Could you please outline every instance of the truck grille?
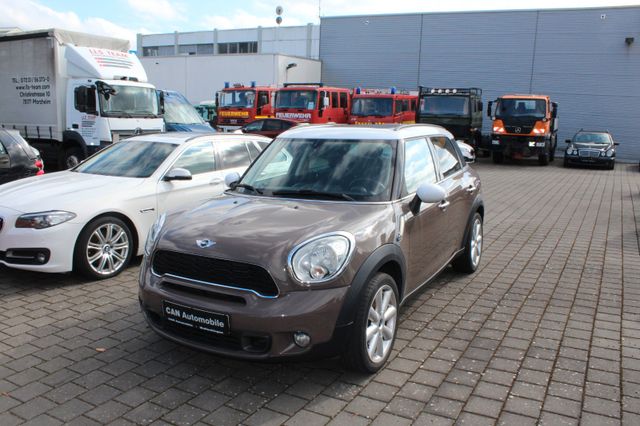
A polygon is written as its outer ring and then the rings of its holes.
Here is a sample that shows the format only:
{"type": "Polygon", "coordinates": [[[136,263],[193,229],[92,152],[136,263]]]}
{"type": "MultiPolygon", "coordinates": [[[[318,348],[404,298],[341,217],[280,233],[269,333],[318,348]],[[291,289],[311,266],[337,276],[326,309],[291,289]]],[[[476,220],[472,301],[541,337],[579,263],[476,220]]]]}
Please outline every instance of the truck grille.
{"type": "Polygon", "coordinates": [[[153,272],[159,275],[170,275],[185,279],[198,281],[206,284],[217,285],[234,288],[241,290],[254,292],[261,296],[274,297],[278,295],[278,288],[269,274],[264,268],[250,264],[189,254],[163,250],[159,250],[154,254],[153,263],[153,272]]]}
{"type": "Polygon", "coordinates": [[[533,126],[529,126],[521,125],[523,126],[513,125],[505,125],[505,130],[507,133],[524,134],[530,134],[533,128],[533,126]]]}

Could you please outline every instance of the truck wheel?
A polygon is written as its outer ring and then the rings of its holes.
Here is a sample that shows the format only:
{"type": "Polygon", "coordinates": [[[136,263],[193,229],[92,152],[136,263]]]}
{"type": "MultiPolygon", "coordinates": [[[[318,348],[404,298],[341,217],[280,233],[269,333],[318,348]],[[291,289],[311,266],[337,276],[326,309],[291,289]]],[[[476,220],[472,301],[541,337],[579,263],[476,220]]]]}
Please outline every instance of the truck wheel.
{"type": "Polygon", "coordinates": [[[547,166],[549,163],[549,153],[542,153],[544,154],[539,154],[538,161],[539,159],[539,164],[542,166],[547,166]]]}
{"type": "Polygon", "coordinates": [[[355,321],[352,326],[353,334],[347,346],[344,356],[344,361],[350,368],[367,373],[375,373],[383,367],[389,357],[394,344],[397,327],[399,299],[396,283],[392,277],[384,273],[377,273],[368,283],[363,291],[360,303],[357,309],[355,321]]]}
{"type": "Polygon", "coordinates": [[[553,162],[555,158],[555,148],[552,143],[552,146],[550,148],[549,157],[549,161],[553,162]]]}
{"type": "Polygon", "coordinates": [[[476,212],[472,220],[469,224],[469,228],[467,231],[467,236],[463,253],[452,262],[453,268],[457,271],[465,273],[471,273],[475,272],[480,262],[483,246],[483,223],[482,216],[476,212]]]}
{"type": "Polygon", "coordinates": [[[79,147],[73,146],[66,149],[65,150],[62,158],[60,162],[60,169],[69,169],[77,165],[84,159],[84,155],[82,151],[79,147]]]}
{"type": "Polygon", "coordinates": [[[105,279],[118,275],[128,265],[133,253],[133,237],[130,229],[123,221],[115,217],[107,216],[96,219],[89,223],[80,234],[76,243],[74,255],[74,265],[79,272],[92,279],[105,279]]]}
{"type": "Polygon", "coordinates": [[[493,151],[492,156],[493,163],[498,164],[499,164],[503,163],[504,157],[502,152],[493,151]]]}

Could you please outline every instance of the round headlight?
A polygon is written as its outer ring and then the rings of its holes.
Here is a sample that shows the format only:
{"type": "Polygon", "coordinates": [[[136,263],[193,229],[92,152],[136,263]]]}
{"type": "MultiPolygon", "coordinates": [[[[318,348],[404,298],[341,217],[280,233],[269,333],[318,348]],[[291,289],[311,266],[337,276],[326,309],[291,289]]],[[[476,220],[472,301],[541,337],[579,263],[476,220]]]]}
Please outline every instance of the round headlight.
{"type": "Polygon", "coordinates": [[[347,233],[342,232],[340,233],[324,235],[307,241],[294,248],[290,254],[289,259],[289,265],[295,279],[303,283],[317,283],[327,281],[334,278],[342,272],[355,248],[355,241],[352,235],[347,233]]]}

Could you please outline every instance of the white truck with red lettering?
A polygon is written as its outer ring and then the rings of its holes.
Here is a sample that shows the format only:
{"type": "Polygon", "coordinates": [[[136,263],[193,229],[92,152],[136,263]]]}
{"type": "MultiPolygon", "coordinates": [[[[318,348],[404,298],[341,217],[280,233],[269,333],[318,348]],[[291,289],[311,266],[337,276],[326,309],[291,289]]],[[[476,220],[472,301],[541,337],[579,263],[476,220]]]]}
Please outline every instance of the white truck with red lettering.
{"type": "Polygon", "coordinates": [[[136,55],[128,53],[129,41],[55,29],[0,35],[0,127],[18,130],[32,145],[39,149],[50,165],[57,162],[60,168],[70,168],[107,145],[133,135],[164,131],[161,100],[156,94],[155,87],[147,82],[147,75],[136,55]]]}

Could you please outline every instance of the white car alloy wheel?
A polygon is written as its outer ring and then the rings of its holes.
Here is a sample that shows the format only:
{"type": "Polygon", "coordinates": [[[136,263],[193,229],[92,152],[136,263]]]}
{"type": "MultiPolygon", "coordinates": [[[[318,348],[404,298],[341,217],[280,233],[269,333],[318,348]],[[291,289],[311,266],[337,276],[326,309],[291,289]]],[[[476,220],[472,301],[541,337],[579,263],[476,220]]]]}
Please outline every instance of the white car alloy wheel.
{"type": "Polygon", "coordinates": [[[376,364],[386,359],[392,347],[396,328],[397,314],[398,313],[395,293],[389,285],[384,285],[378,289],[372,300],[369,309],[365,340],[366,342],[367,353],[371,362],[376,364]]]}
{"type": "Polygon", "coordinates": [[[471,249],[471,261],[475,269],[478,265],[479,264],[482,252],[483,236],[482,222],[480,218],[476,217],[474,221],[472,229],[472,233],[470,241],[471,249]]]}
{"type": "Polygon", "coordinates": [[[128,260],[131,243],[128,234],[124,228],[118,224],[114,223],[106,223],[97,227],[91,234],[87,243],[85,253],[87,262],[92,271],[99,275],[111,275],[120,270],[125,265],[128,260]]]}

